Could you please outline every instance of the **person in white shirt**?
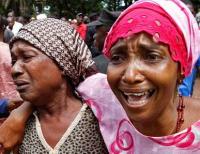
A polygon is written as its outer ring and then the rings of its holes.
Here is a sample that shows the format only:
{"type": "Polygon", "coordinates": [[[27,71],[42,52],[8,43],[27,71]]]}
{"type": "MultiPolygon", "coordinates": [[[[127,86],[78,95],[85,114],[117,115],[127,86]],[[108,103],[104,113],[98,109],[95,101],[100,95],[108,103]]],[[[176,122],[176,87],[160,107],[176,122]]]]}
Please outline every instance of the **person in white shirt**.
{"type": "Polygon", "coordinates": [[[17,22],[15,18],[15,14],[14,11],[10,11],[8,14],[7,20],[8,22],[7,30],[8,29],[12,31],[15,36],[19,30],[23,25],[21,23],[17,22]]]}

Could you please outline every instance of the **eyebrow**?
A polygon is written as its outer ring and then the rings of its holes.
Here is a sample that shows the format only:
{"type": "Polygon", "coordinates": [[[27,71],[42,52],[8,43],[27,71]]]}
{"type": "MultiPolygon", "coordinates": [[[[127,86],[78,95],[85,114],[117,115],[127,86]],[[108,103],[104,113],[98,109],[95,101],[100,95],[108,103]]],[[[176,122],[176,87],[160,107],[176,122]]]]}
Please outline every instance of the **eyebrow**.
{"type": "Polygon", "coordinates": [[[110,52],[112,53],[114,51],[119,50],[119,49],[124,47],[125,46],[126,46],[125,42],[122,40],[120,40],[117,42],[116,43],[112,48],[111,46],[110,52]]]}
{"type": "Polygon", "coordinates": [[[163,50],[162,46],[159,45],[155,43],[148,44],[144,42],[145,43],[141,43],[137,46],[139,46],[139,48],[151,51],[159,50],[163,50]]]}

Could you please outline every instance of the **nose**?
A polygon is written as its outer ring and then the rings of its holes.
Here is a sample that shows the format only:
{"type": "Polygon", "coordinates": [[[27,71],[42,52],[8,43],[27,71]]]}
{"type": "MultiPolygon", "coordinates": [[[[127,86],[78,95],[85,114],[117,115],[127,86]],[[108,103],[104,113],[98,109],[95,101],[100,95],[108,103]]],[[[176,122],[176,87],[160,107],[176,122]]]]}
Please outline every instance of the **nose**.
{"type": "Polygon", "coordinates": [[[140,83],[144,81],[145,77],[142,72],[142,68],[139,63],[138,64],[135,60],[135,62],[130,62],[125,70],[123,75],[122,78],[123,82],[128,83],[126,84],[140,83]]]}
{"type": "Polygon", "coordinates": [[[12,67],[11,72],[12,76],[14,79],[21,75],[22,73],[23,75],[23,68],[21,63],[20,60],[17,60],[13,66],[12,67]]]}

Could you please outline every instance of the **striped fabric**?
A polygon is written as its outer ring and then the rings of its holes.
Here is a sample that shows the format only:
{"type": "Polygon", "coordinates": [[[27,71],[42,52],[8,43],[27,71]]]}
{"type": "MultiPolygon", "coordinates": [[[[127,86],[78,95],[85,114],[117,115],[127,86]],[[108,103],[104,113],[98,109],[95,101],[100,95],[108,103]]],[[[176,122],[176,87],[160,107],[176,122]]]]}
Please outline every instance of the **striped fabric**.
{"type": "Polygon", "coordinates": [[[85,78],[87,69],[91,67],[94,63],[91,57],[91,54],[87,46],[81,38],[79,34],[67,23],[63,21],[56,19],[50,18],[46,18],[48,19],[37,20],[30,23],[21,28],[17,35],[13,38],[10,44],[11,49],[14,42],[20,39],[28,42],[45,53],[48,56],[52,59],[56,61],[59,66],[63,71],[65,75],[69,77],[76,86],[81,80],[85,78]]]}

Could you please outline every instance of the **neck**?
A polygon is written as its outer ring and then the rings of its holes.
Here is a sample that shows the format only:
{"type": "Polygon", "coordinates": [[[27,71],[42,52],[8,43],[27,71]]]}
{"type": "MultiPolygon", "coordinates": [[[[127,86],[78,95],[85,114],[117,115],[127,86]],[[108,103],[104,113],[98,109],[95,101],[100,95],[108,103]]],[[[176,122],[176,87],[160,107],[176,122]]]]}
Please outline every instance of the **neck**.
{"type": "Polygon", "coordinates": [[[159,114],[154,116],[153,120],[142,122],[132,122],[136,129],[143,134],[149,136],[153,136],[157,137],[160,136],[164,136],[172,134],[176,132],[177,119],[178,113],[177,115],[178,98],[173,101],[169,101],[173,103],[171,103],[163,110],[161,110],[159,114]]]}
{"type": "Polygon", "coordinates": [[[37,110],[39,114],[39,117],[46,118],[48,117],[59,116],[66,113],[67,112],[76,111],[80,110],[80,109],[82,105],[81,101],[75,97],[71,91],[71,88],[62,88],[62,89],[56,92],[55,93],[48,101],[44,101],[49,103],[45,104],[42,106],[37,107],[37,110]]]}

